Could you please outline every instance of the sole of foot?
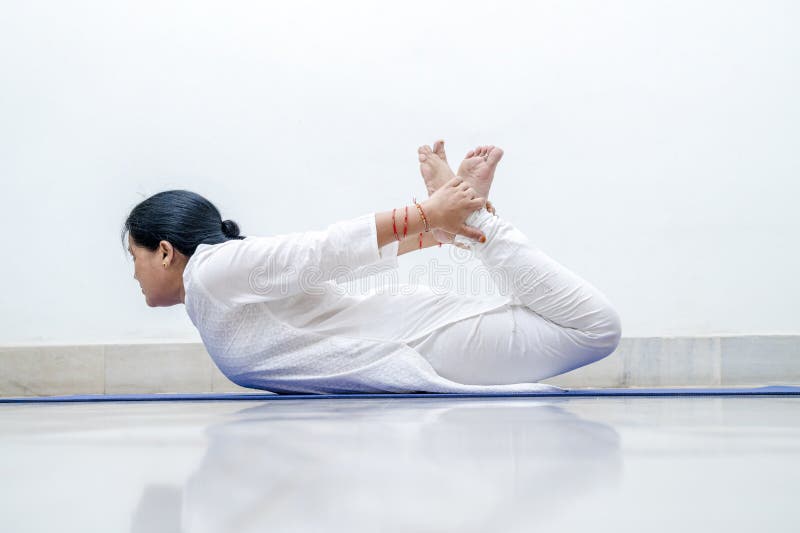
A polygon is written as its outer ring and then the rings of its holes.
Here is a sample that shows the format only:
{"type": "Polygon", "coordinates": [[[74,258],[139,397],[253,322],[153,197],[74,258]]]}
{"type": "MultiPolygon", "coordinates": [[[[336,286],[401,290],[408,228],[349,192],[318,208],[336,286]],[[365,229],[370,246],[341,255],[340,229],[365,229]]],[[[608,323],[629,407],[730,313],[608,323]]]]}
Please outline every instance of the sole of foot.
{"type": "Polygon", "coordinates": [[[458,176],[464,179],[477,193],[481,197],[488,198],[497,165],[503,156],[503,150],[498,147],[489,145],[478,147],[474,150],[469,151],[466,155],[458,170],[458,176]]]}

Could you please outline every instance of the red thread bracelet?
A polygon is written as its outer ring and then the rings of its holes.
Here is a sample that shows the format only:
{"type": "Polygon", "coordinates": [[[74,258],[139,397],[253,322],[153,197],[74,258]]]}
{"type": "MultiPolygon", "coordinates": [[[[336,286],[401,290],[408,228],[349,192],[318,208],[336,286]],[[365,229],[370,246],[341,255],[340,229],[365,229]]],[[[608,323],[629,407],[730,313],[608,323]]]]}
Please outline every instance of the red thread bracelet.
{"type": "Polygon", "coordinates": [[[400,238],[397,231],[395,219],[396,208],[393,208],[392,217],[393,230],[396,240],[400,241],[400,238]]]}

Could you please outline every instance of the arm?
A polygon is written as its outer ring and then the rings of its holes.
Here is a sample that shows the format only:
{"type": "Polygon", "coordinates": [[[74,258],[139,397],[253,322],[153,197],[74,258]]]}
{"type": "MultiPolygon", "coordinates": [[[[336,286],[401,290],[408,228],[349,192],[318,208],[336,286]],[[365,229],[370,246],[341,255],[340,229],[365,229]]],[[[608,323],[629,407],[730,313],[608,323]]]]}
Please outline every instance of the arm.
{"type": "MultiPolygon", "coordinates": [[[[433,235],[432,232],[424,233],[423,234],[422,246],[420,248],[419,237],[419,233],[413,235],[409,235],[405,238],[400,239],[397,255],[402,255],[406,253],[433,246],[440,246],[444,243],[439,242],[433,235]]],[[[497,213],[492,203],[487,200],[485,206],[488,211],[494,215],[497,213]]],[[[465,246],[452,242],[447,243],[447,244],[463,248],[465,246]]]]}
{"type": "MultiPolygon", "coordinates": [[[[362,267],[380,262],[396,268],[399,245],[395,252],[392,210],[379,213],[371,213],[329,225],[325,230],[294,233],[269,237],[249,237],[243,240],[229,241],[198,253],[191,275],[216,300],[229,306],[280,299],[299,294],[321,294],[321,284],[329,281],[346,282],[358,277],[362,267]]],[[[429,229],[440,227],[448,231],[478,238],[482,235],[480,231],[464,224],[467,215],[486,203],[475,195],[475,191],[454,178],[421,204],[429,223],[429,229]]],[[[429,246],[434,243],[416,207],[409,206],[408,234],[417,237],[421,231],[429,246]]],[[[403,253],[411,251],[404,246],[403,253]]]]}
{"type": "MultiPolygon", "coordinates": [[[[453,177],[426,200],[420,203],[428,223],[429,229],[440,228],[448,232],[467,236],[479,240],[484,237],[481,231],[464,224],[467,216],[475,210],[488,204],[484,199],[477,197],[476,191],[458,177],[453,177]]],[[[404,217],[400,215],[402,208],[398,211],[397,216],[400,220],[393,222],[393,210],[375,214],[378,246],[382,247],[395,240],[395,226],[401,240],[399,244],[398,255],[440,244],[430,232],[425,232],[425,224],[417,207],[413,204],[409,209],[407,237],[403,240],[402,233],[404,217]],[[420,232],[424,238],[420,248],[419,239],[420,232]]]]}
{"type": "MultiPolygon", "coordinates": [[[[399,255],[408,251],[412,242],[416,242],[418,249],[419,245],[419,233],[423,232],[423,245],[426,239],[437,244],[430,231],[426,233],[424,223],[415,205],[411,204],[396,209],[396,219],[393,226],[393,210],[376,213],[375,219],[378,247],[382,247],[389,243],[397,240],[394,231],[395,226],[400,237],[399,255]],[[405,207],[408,207],[408,220],[407,237],[403,239],[404,219],[405,207]]],[[[433,229],[430,210],[431,206],[425,202],[421,203],[423,211],[428,218],[429,228],[433,229]]]]}
{"type": "Polygon", "coordinates": [[[303,293],[320,294],[321,284],[328,281],[344,282],[359,277],[360,267],[381,263],[390,266],[397,266],[396,244],[390,243],[379,247],[374,212],[329,225],[325,230],[298,232],[267,237],[249,237],[243,240],[229,241],[198,252],[190,276],[220,303],[229,306],[279,299],[303,293]]]}
{"type": "MultiPolygon", "coordinates": [[[[419,231],[418,233],[411,235],[400,241],[397,254],[398,256],[421,249],[419,243],[419,231]]],[[[434,238],[432,232],[423,233],[422,249],[442,244],[434,238]]]]}

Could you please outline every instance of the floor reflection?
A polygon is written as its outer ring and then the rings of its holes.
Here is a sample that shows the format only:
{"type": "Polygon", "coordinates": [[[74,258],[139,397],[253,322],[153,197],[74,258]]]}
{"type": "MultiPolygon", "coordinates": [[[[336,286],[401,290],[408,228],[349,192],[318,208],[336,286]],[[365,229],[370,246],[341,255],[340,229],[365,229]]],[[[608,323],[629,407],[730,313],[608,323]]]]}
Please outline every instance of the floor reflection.
{"type": "Polygon", "coordinates": [[[164,525],[165,505],[179,505],[180,530],[192,533],[211,531],[443,531],[529,531],[565,512],[586,493],[618,484],[622,465],[619,434],[609,425],[583,419],[550,401],[423,399],[407,401],[347,400],[343,401],[269,402],[239,411],[207,429],[208,445],[205,456],[184,487],[181,501],[166,487],[149,487],[135,515],[133,531],[160,531],[147,516],[158,513],[164,525]]]}

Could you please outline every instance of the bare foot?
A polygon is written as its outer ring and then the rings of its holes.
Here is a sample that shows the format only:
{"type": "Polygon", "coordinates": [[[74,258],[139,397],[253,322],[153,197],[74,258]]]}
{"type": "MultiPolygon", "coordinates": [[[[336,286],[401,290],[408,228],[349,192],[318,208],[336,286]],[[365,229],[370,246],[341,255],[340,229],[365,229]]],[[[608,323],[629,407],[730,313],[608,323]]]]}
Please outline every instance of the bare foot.
{"type": "MultiPolygon", "coordinates": [[[[428,190],[429,196],[455,175],[451,169],[447,160],[444,144],[444,140],[437,140],[434,144],[432,149],[426,145],[419,148],[420,169],[428,190]]],[[[490,147],[481,147],[468,153],[466,157],[471,157],[475,154],[482,154],[486,152],[486,159],[490,147]]],[[[486,209],[494,215],[497,213],[492,203],[486,198],[486,209]]],[[[502,155],[502,149],[496,148],[500,153],[498,160],[502,155]]],[[[483,157],[479,155],[476,157],[483,157]]]]}
{"type": "MultiPolygon", "coordinates": [[[[433,151],[428,145],[421,146],[418,150],[421,172],[430,196],[444,184],[452,178],[454,174],[447,163],[443,140],[439,140],[434,143],[433,151]]],[[[435,239],[441,243],[448,243],[453,244],[455,235],[440,229],[434,229],[432,233],[435,239]]],[[[460,244],[456,243],[459,247],[463,247],[460,244]]]]}
{"type": "MultiPolygon", "coordinates": [[[[427,145],[422,146],[418,149],[421,172],[427,188],[429,196],[455,175],[448,164],[443,140],[437,140],[434,144],[432,149],[427,145]]],[[[433,229],[433,236],[441,243],[449,243],[464,248],[468,247],[459,243],[454,242],[455,235],[439,229],[433,229]]],[[[484,148],[488,158],[488,147],[479,147],[475,150],[468,153],[468,157],[478,154],[484,154],[482,148],[484,148]]],[[[491,202],[486,199],[486,209],[495,216],[497,212],[491,202]]],[[[502,150],[496,148],[500,153],[497,162],[502,155],[502,150]]],[[[476,155],[477,158],[483,155],[476,155]]],[[[462,167],[466,166],[462,162],[462,167]]],[[[472,168],[471,164],[467,165],[472,168]]]]}
{"type": "Polygon", "coordinates": [[[469,151],[458,169],[458,176],[464,179],[469,185],[475,189],[480,197],[488,198],[489,191],[493,180],[496,167],[503,155],[503,150],[498,147],[492,146],[480,146],[473,150],[469,151]]]}
{"type": "Polygon", "coordinates": [[[431,195],[454,176],[454,174],[447,163],[443,147],[444,142],[440,140],[435,142],[433,151],[429,145],[420,146],[418,150],[420,165],[420,170],[426,185],[429,196],[431,195]],[[435,151],[438,147],[439,151],[435,151]]]}

